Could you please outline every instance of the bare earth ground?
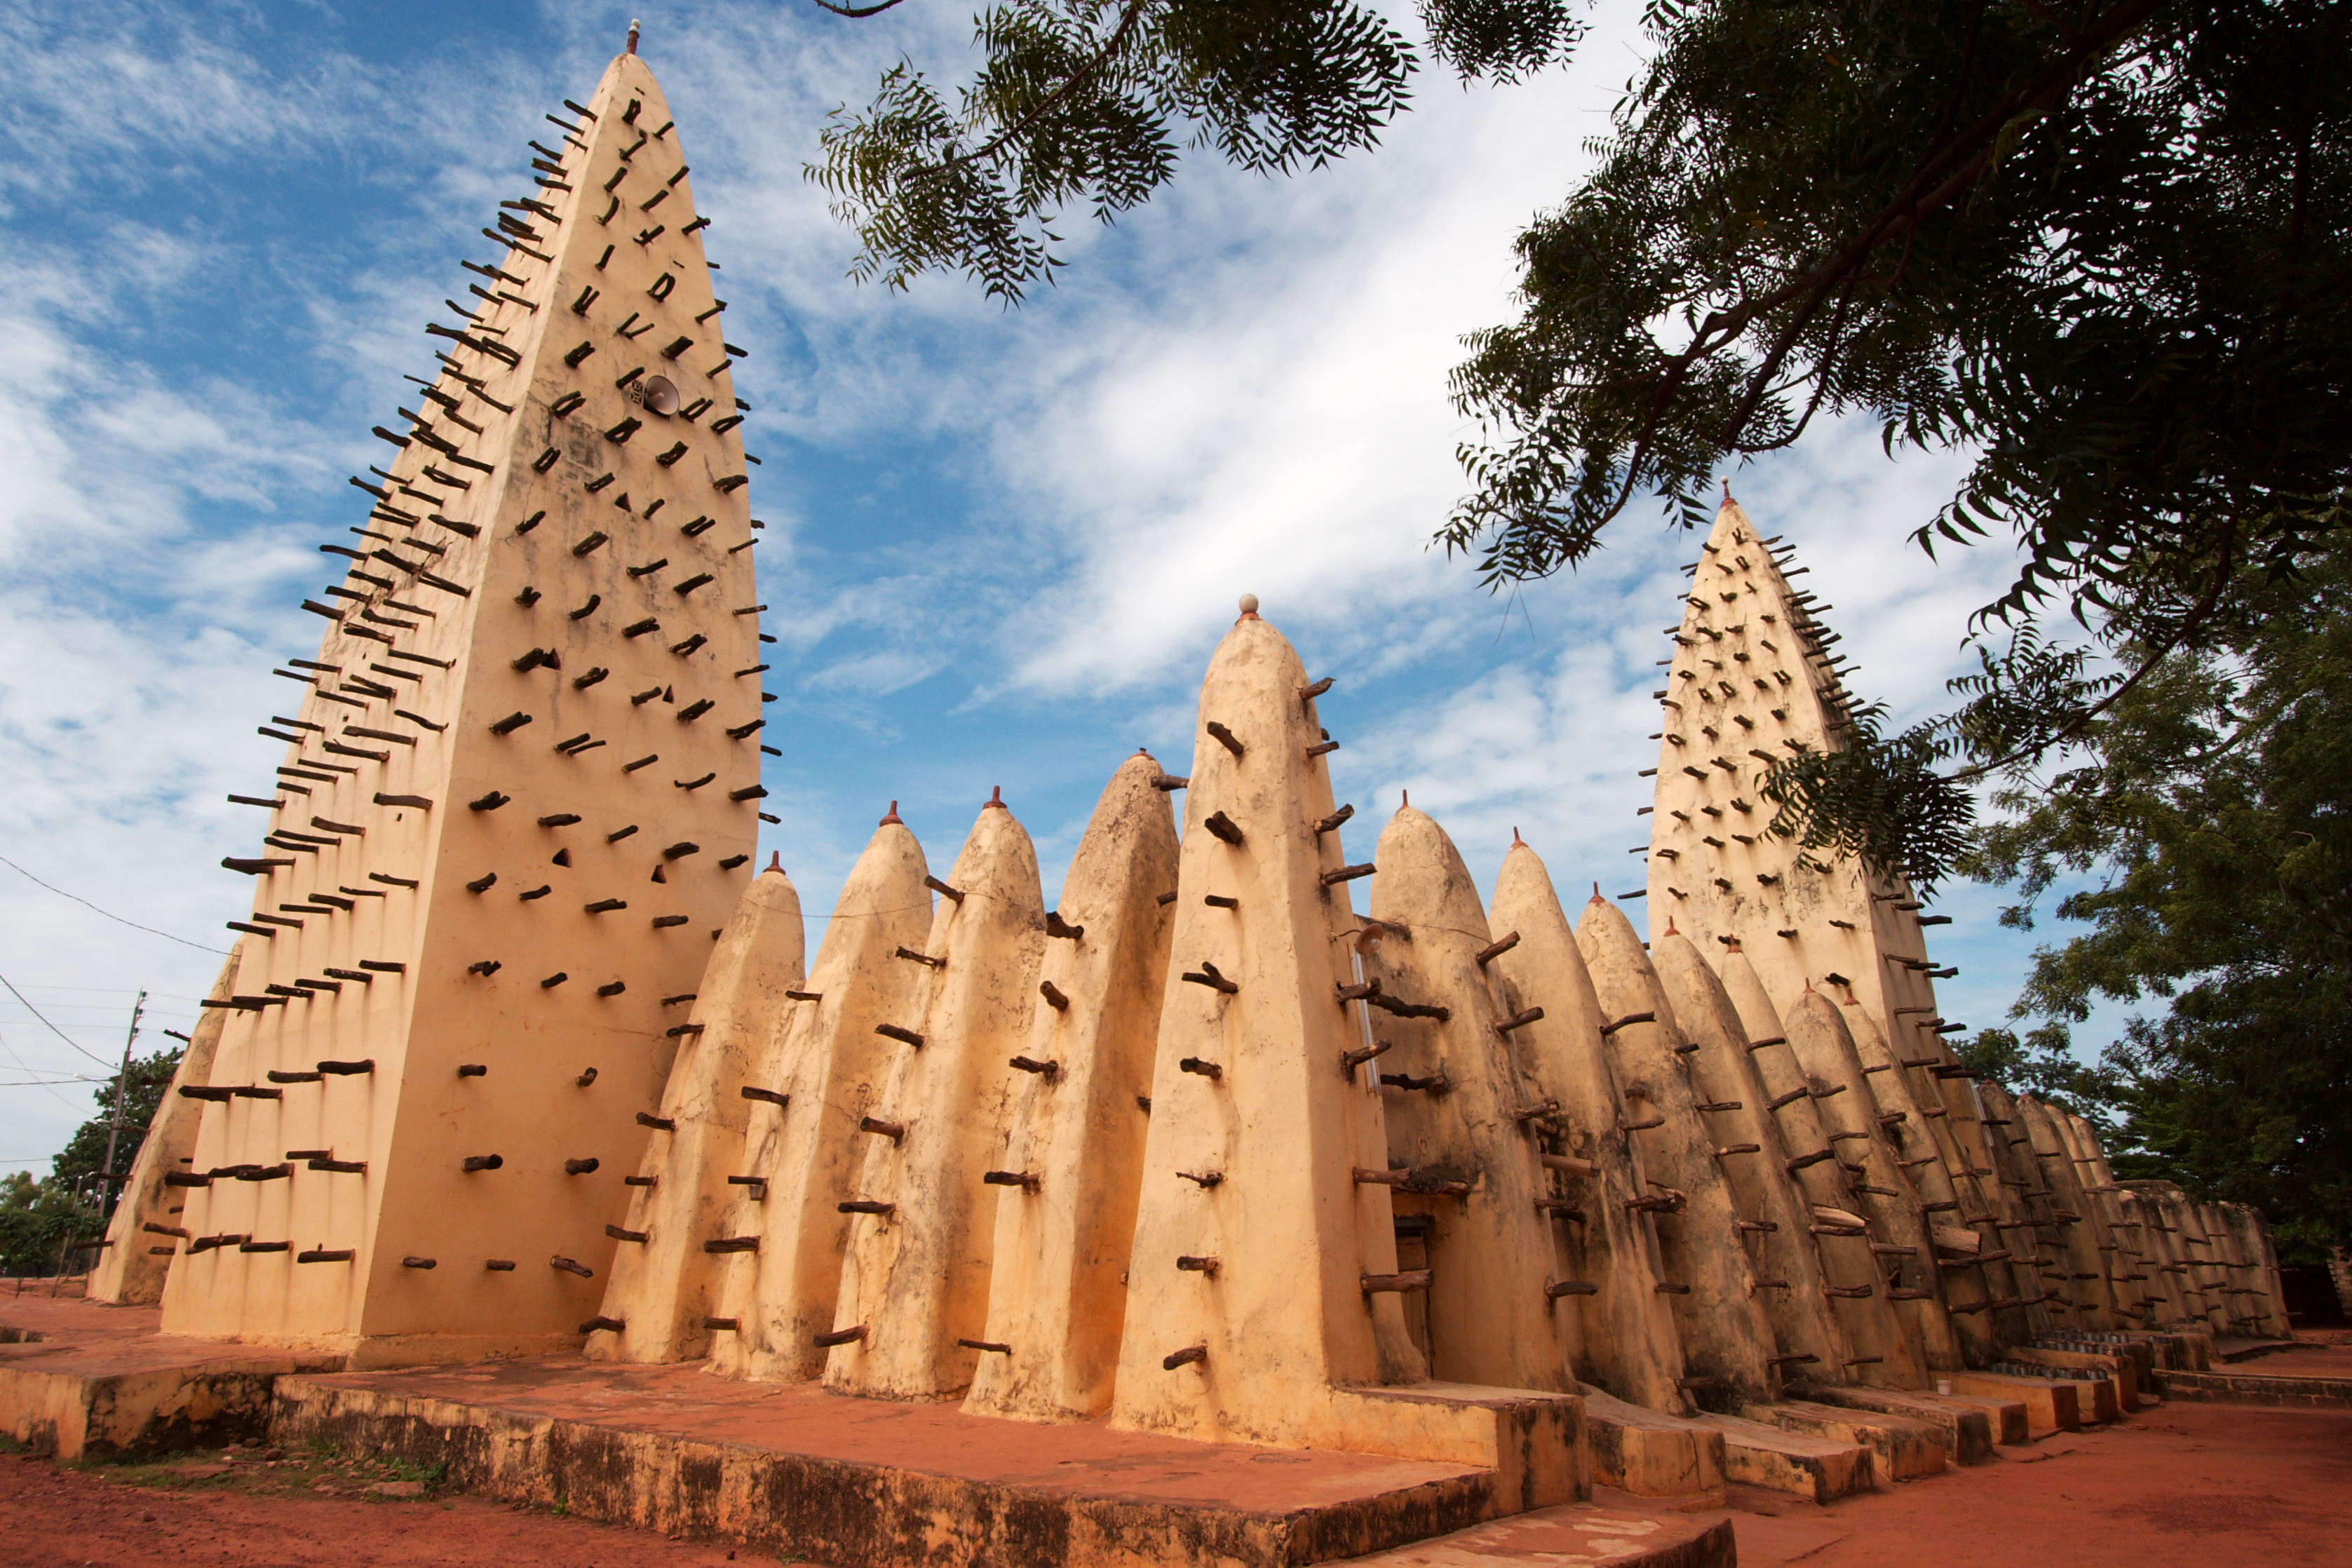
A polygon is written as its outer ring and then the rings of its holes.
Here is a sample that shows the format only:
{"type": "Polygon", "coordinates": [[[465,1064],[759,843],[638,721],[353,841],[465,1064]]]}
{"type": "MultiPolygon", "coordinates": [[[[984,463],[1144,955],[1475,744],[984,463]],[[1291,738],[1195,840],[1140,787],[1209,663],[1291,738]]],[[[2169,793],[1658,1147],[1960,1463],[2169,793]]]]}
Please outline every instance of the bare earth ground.
{"type": "Polygon", "coordinates": [[[1773,1517],[1737,1516],[1741,1568],[1800,1563],[1812,1568],[2220,1568],[2235,1564],[2336,1568],[2352,1563],[2352,1412],[2286,1410],[2173,1402],[2106,1427],[2055,1436],[2026,1448],[2002,1448],[1997,1460],[1819,1510],[1750,1493],[1773,1517]]]}
{"type": "MultiPolygon", "coordinates": [[[[2337,1568],[2352,1560],[2352,1412],[2309,1412],[2176,1403],[2106,1429],[2062,1436],[1982,1465],[1821,1509],[1770,1493],[1735,1488],[1731,1505],[1744,1568],[2176,1568],[2246,1564],[2337,1568]]],[[[255,1449],[181,1454],[157,1464],[63,1468],[46,1460],[0,1456],[0,1566],[135,1568],[614,1568],[693,1566],[775,1560],[722,1543],[683,1542],[439,1490],[432,1479],[339,1456],[255,1449]]],[[[1607,1496],[1598,1500],[1642,1510],[1643,1502],[1607,1496]]]]}

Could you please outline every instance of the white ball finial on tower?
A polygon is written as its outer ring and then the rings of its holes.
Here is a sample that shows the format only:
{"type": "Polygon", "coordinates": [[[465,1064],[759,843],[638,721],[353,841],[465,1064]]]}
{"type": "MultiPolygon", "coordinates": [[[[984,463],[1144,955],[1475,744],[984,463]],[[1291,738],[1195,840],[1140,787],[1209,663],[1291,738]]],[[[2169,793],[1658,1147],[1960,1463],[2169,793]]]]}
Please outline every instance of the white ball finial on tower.
{"type": "Polygon", "coordinates": [[[1239,605],[1242,619],[1255,618],[1258,606],[1258,598],[1253,594],[1244,594],[1240,596],[1239,605]]]}

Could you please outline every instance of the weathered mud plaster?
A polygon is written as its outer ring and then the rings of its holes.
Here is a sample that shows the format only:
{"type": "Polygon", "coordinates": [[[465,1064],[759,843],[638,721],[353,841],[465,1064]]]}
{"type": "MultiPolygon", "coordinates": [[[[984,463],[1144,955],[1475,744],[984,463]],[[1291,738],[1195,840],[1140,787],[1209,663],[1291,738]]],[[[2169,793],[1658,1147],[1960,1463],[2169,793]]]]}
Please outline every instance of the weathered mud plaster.
{"type": "Polygon", "coordinates": [[[1046,947],[1027,1037],[1013,1070],[1015,1106],[1001,1168],[1041,1176],[1035,1187],[1007,1185],[999,1189],[987,1315],[982,1352],[964,1408],[975,1413],[1038,1420],[1089,1420],[1108,1409],[1117,1370],[1159,1025],[1174,917],[1160,898],[1178,885],[1179,845],[1161,765],[1139,752],[1108,782],[1071,861],[1046,947]]]}
{"type": "Polygon", "coordinates": [[[1490,926],[1515,944],[1489,962],[1486,973],[1507,1017],[1539,1008],[1543,1016],[1512,1031],[1513,1051],[1538,1096],[1559,1106],[1556,1114],[1528,1123],[1540,1152],[1591,1164],[1593,1175],[1553,1168],[1549,1176],[1553,1251],[1559,1279],[1591,1285],[1591,1294],[1562,1296],[1553,1306],[1573,1372],[1581,1383],[1646,1409],[1684,1416],[1696,1410],[1681,1384],[1687,1372],[1670,1298],[1656,1289],[1665,1277],[1650,1214],[1631,1205],[1650,1194],[1635,1141],[1616,1131],[1625,1103],[1600,1028],[1606,1022],[1585,963],[1541,859],[1528,845],[1514,842],[1497,875],[1490,926]]]}
{"type": "Polygon", "coordinates": [[[922,848],[894,814],[884,818],[846,879],[802,990],[773,1017],[749,1081],[782,1098],[751,1103],[744,1173],[765,1180],[739,1187],[729,1234],[760,1236],[759,1250],[730,1255],[715,1316],[723,1323],[709,1337],[711,1371],[768,1382],[813,1380],[823,1374],[828,1352],[814,1341],[832,1328],[852,1218],[838,1207],[852,1194],[862,1162],[861,1120],[874,1112],[902,1045],[876,1033],[876,1026],[916,1016],[919,968],[894,956],[899,948],[917,948],[929,937],[933,908],[922,848]]]}
{"type": "Polygon", "coordinates": [[[1749,1053],[1744,1026],[1721,982],[1690,942],[1671,930],[1651,944],[1651,959],[1690,1047],[1683,1056],[1700,1100],[1700,1114],[1743,1221],[1754,1227],[1742,1232],[1777,1345],[1776,1362],[1786,1376],[1809,1375],[1840,1383],[1872,1352],[1852,1350],[1826,1297],[1823,1260],[1813,1245],[1811,1205],[1796,1185],[1766,1090],[1749,1053]]]}
{"type": "Polygon", "coordinates": [[[2131,1326],[2116,1310],[2104,1267],[2104,1246],[2111,1245],[2111,1234],[2095,1203],[2084,1190],[2050,1107],[2028,1094],[2015,1100],[2018,1129],[2029,1137],[2035,1170],[2052,1193],[2053,1212],[2063,1247],[2064,1291],[2076,1312],[2080,1325],[2097,1331],[2115,1331],[2131,1326]]]}
{"type": "Polygon", "coordinates": [[[1202,683],[1170,956],[1173,974],[1220,975],[1235,989],[1177,979],[1165,989],[1114,1416],[1115,1426],[1300,1446],[1339,1436],[1328,1391],[1341,1384],[1411,1384],[1427,1376],[1394,1293],[1365,1293],[1363,1279],[1397,1273],[1390,1191],[1353,1181],[1351,1171],[1386,1163],[1383,1110],[1370,1072],[1342,1065],[1358,1037],[1335,992],[1352,979],[1347,955],[1358,927],[1344,883],[1321,880],[1344,867],[1339,829],[1315,831],[1333,809],[1325,768],[1304,749],[1320,742],[1303,668],[1280,634],[1253,616],[1239,621],[1220,645],[1202,683]],[[1218,1258],[1217,1272],[1178,1268],[1180,1258],[1218,1258]],[[1205,729],[1213,721],[1235,736],[1239,757],[1205,729]],[[1167,1368],[1162,1362],[1198,1348],[1202,1357],[1167,1368]],[[1238,846],[1205,826],[1231,823],[1238,846]],[[1235,899],[1231,910],[1206,905],[1209,895],[1235,899]]]}
{"type": "Polygon", "coordinates": [[[1977,1085],[2002,1184],[2014,1216],[2003,1231],[2012,1253],[2011,1267],[2020,1274],[2031,1332],[2037,1338],[2056,1329],[2081,1326],[2068,1289],[2063,1227],[2057,1220],[2051,1193],[2013,1100],[2000,1085],[1982,1081],[1977,1085]]]}
{"type": "Polygon", "coordinates": [[[194,1169],[225,1173],[188,1195],[185,1246],[163,1292],[168,1331],[346,1349],[362,1362],[452,1358],[571,1347],[600,1306],[617,1224],[663,1091],[680,1015],[662,1000],[697,990],[715,940],[749,879],[761,789],[759,658],[745,472],[729,369],[678,131],[645,63],[625,54],[607,68],[575,130],[560,133],[530,205],[500,216],[506,244],[469,318],[439,329],[446,367],[397,432],[362,535],[337,534],[348,570],[316,605],[331,622],[316,658],[289,670],[305,681],[268,846],[257,858],[238,1003],[222,1035],[210,1085],[233,1096],[205,1107],[194,1169]]]}
{"type": "MultiPolygon", "coordinates": [[[[1837,1142],[1832,1141],[1781,1018],[1741,951],[1734,946],[1723,958],[1721,974],[1750,1040],[1749,1056],[1786,1144],[1798,1186],[1814,1213],[1811,1231],[1829,1279],[1866,1279],[1879,1276],[1878,1244],[1904,1245],[1867,1214],[1857,1214],[1853,1175],[1836,1157],[1837,1142]],[[1843,1217],[1837,1224],[1822,1224],[1819,1213],[1825,1208],[1864,1220],[1860,1234],[1843,1217]]],[[[1912,1332],[1883,1289],[1867,1295],[1831,1298],[1851,1346],[1849,1375],[1857,1383],[1883,1387],[1918,1387],[1920,1362],[1912,1346],[1912,1332]]]]}
{"type": "Polygon", "coordinates": [[[740,1209],[735,1178],[745,1174],[745,1134],[751,1101],[743,1096],[774,1022],[792,1006],[787,994],[803,986],[804,938],[800,900],[779,859],[752,881],[721,934],[692,1007],[660,1106],[662,1121],[637,1174],[650,1181],[638,1188],[621,1228],[632,1236],[616,1251],[598,1328],[585,1345],[589,1358],[655,1363],[702,1358],[711,1332],[705,1325],[731,1252],[710,1245],[761,1241],[756,1226],[740,1233],[729,1223],[740,1209]]]}
{"type": "Polygon", "coordinates": [[[2261,1335],[2285,1339],[2291,1331],[2284,1302],[2284,1292],[2275,1260],[2275,1249],[2263,1213],[2242,1205],[2222,1204],[2218,1205],[2232,1240],[2236,1261],[2231,1266],[2232,1284],[2253,1291],[2246,1300],[2261,1335]]]}
{"type": "Polygon", "coordinates": [[[1775,1385],[1771,1331],[1738,1227],[1741,1217],[1717,1159],[1684,1058],[1686,1040],[1675,1019],[1670,1002],[1632,928],[1619,910],[1595,893],[1580,918],[1576,936],[1604,1013],[1610,1050],[1624,1100],[1624,1137],[1638,1138],[1663,1257],[1690,1377],[1698,1383],[1697,1403],[1711,1409],[1735,1409],[1771,1398],[1775,1385]]]}
{"type": "Polygon", "coordinates": [[[2137,1209],[2126,1204],[2127,1193],[2114,1178],[2094,1129],[2075,1113],[2052,1107],[2053,1122],[2074,1163],[2084,1193],[2095,1206],[2106,1234],[2101,1245],[2102,1267],[2109,1297],[2128,1328],[2150,1331],[2172,1315],[2165,1304],[2163,1291],[2146,1267],[2147,1243],[2137,1209]]]}
{"type": "MultiPolygon", "coordinates": [[[[986,1315],[995,1215],[986,1177],[1003,1143],[1013,1072],[1006,1064],[1026,1044],[1045,931],[1034,847],[1008,808],[993,798],[982,810],[950,872],[923,950],[897,960],[923,971],[912,1026],[867,1129],[856,1191],[845,1199],[889,1205],[885,1212],[858,1214],[845,1258],[834,1332],[862,1329],[863,1335],[833,1347],[824,1382],[837,1391],[907,1398],[961,1397],[971,1381],[986,1315]]],[[[1040,1182],[1082,1180],[1080,1173],[1018,1173],[1040,1182]]]]}
{"type": "Polygon", "coordinates": [[[1430,1282],[1423,1295],[1432,1374],[1447,1382],[1575,1392],[1549,1295],[1552,1220],[1537,1204],[1549,1194],[1539,1152],[1517,1114],[1539,1101],[1517,1069],[1478,960],[1491,939],[1475,885],[1454,846],[1433,819],[1407,805],[1391,817],[1378,839],[1371,916],[1386,932],[1376,950],[1381,1002],[1443,1012],[1442,1017],[1380,1011],[1374,1028],[1392,1047],[1370,1065],[1381,1078],[1393,1201],[1401,1213],[1424,1215],[1430,1282]]]}
{"type": "Polygon", "coordinates": [[[1998,1229],[1969,1230],[1977,1238],[1973,1246],[1957,1237],[1964,1215],[1978,1214],[1973,1178],[1965,1190],[1956,1184],[1948,1146],[1933,1131],[1942,1121],[1913,1095],[1911,1078],[1895,1060],[1867,1010],[1849,997],[1840,1006],[1876,1110],[1876,1120],[1891,1147],[1897,1164],[1938,1243],[1934,1266],[1955,1341],[1969,1365],[1984,1365],[1997,1358],[1999,1347],[1989,1303],[2018,1295],[1998,1229]]]}
{"type": "MultiPolygon", "coordinates": [[[[173,1237],[184,1237],[183,1219],[187,1188],[168,1184],[165,1177],[190,1173],[204,1102],[180,1096],[181,1087],[208,1085],[214,1059],[229,1009],[224,1005],[205,1008],[195,1025],[131,1167],[106,1236],[107,1244],[90,1270],[85,1299],[130,1306],[160,1301],[172,1259],[179,1251],[173,1237]]],[[[236,991],[238,968],[247,938],[237,938],[206,997],[207,1002],[225,1005],[236,991]]]]}
{"type": "Polygon", "coordinates": [[[1856,858],[1824,858],[1768,830],[1775,808],[1757,788],[1773,762],[1803,752],[1843,748],[1853,708],[1838,670],[1844,658],[1814,595],[1792,585],[1794,548],[1762,539],[1741,508],[1727,495],[1694,567],[1664,685],[1647,894],[1654,940],[1671,918],[1702,952],[1712,953],[1722,936],[1740,941],[1774,1001],[1784,1012],[1807,987],[1832,974],[1850,983],[1874,1016],[1886,1018],[1895,1006],[1933,1002],[1916,900],[1856,858]]]}
{"type": "Polygon", "coordinates": [[[1249,602],[1213,658],[1202,686],[1166,988],[1112,1425],[1190,1436],[1465,1460],[1498,1468],[1518,1506],[1585,1492],[1591,1474],[1580,1401],[1576,1395],[1433,1384],[1404,1325],[1389,1186],[1355,1180],[1355,1172],[1384,1168],[1388,1146],[1373,1059],[1347,1060],[1363,1038],[1339,989],[1353,983],[1354,916],[1313,697],[1297,655],[1249,602]],[[1215,1271],[1179,1263],[1215,1258],[1215,1271]]]}
{"type": "Polygon", "coordinates": [[[1863,1279],[1841,1279],[1833,1283],[1848,1289],[1871,1288],[1896,1304],[1896,1316],[1907,1331],[1902,1352],[1890,1349],[1888,1366],[1900,1366],[1899,1386],[1924,1387],[1930,1368],[1948,1371],[1963,1364],[1943,1306],[1932,1236],[1916,1195],[1905,1180],[1881,1127],[1857,1053],[1837,1005],[1817,993],[1806,993],[1782,1016],[1789,1039],[1848,1183],[1856,1212],[1874,1222],[1880,1265],[1863,1279]],[[1913,1358],[1906,1366],[1897,1363],[1898,1352],[1913,1358]]]}

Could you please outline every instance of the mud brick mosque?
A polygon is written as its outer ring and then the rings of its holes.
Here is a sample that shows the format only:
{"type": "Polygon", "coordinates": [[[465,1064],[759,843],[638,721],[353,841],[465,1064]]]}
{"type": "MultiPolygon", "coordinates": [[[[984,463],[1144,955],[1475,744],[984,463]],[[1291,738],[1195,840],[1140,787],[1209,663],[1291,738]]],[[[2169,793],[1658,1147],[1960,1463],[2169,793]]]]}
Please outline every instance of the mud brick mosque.
{"type": "Polygon", "coordinates": [[[1932,1471],[2126,1401],[2152,1367],[2199,1365],[2214,1338],[2284,1333],[2275,1258],[2260,1214],[2115,1177],[2087,1122],[1961,1068],[1936,1003],[1930,915],[1902,884],[1771,835],[1757,781],[1779,757],[1842,745],[1851,721],[1830,632],[1792,558],[1727,497],[1694,566],[1663,668],[1646,886],[1608,899],[1514,841],[1483,900],[1445,828],[1410,805],[1376,826],[1332,796],[1316,700],[1329,686],[1248,599],[1203,673],[1192,755],[1119,761],[1054,900],[1010,803],[989,799],[945,867],[886,814],[810,954],[788,875],[754,866],[766,699],[742,419],[679,125],[634,47],[531,147],[529,194],[501,204],[455,320],[426,327],[431,355],[324,560],[316,656],[287,661],[282,763],[246,796],[268,828],[226,871],[251,884],[237,942],[144,1147],[91,1281],[98,1300],[160,1303],[165,1334],[336,1353],[354,1371],[551,1356],[611,1367],[699,1364],[710,1386],[940,1405],[992,1421],[1451,1463],[1489,1477],[1470,1512],[1485,1518],[1584,1498],[1596,1481],[1657,1497],[1740,1480],[1816,1496],[1932,1471]]]}

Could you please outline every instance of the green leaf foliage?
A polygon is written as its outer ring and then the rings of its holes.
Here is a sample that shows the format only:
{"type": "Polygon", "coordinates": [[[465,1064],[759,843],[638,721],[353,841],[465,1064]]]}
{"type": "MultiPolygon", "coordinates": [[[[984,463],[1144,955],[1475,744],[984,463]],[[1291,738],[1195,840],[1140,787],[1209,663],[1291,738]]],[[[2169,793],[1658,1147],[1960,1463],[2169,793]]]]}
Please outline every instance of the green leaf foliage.
{"type": "Polygon", "coordinates": [[[2074,731],[2123,681],[2089,676],[2086,651],[2042,647],[2032,619],[2063,607],[2105,648],[2193,646],[2246,582],[2267,580],[2344,525],[2352,404],[2352,12],[2314,0],[2262,5],[2111,0],[2065,6],[1955,0],[1660,4],[1646,14],[1656,52],[1620,103],[1594,174],[1520,236],[1519,317],[1474,335],[1452,382],[1455,405],[1481,429],[1459,452],[1473,488],[1437,535],[1495,587],[1577,565],[1633,500],[1655,496],[1679,526],[1703,527],[1725,466],[1793,444],[1822,413],[1874,418],[1886,446],[1963,450],[1973,461],[1956,495],[1912,534],[1925,550],[1990,540],[2019,547],[2016,575],[1971,623],[1979,638],[2005,626],[2021,636],[1961,687],[1962,709],[1896,735],[1859,729],[1853,745],[1782,768],[1776,782],[1789,827],[1930,883],[1951,868],[1975,778],[2031,762],[2074,731]]]}
{"type": "MultiPolygon", "coordinates": [[[[53,1178],[37,1179],[27,1173],[18,1172],[0,1178],[0,1274],[16,1278],[44,1277],[57,1271],[65,1241],[88,1237],[97,1226],[95,1204],[89,1201],[77,1204],[70,1185],[53,1178]]],[[[75,1266],[68,1253],[66,1267],[70,1270],[75,1266]]]]}
{"type": "Polygon", "coordinates": [[[2263,1207],[2286,1240],[2310,1247],[2352,1241],[2352,541],[2305,555],[2293,576],[2246,568],[2207,647],[2173,652],[2084,731],[2075,765],[1994,795],[2001,817],[1986,827],[1965,869],[2017,889],[2003,923],[2031,930],[2042,902],[2064,885],[2054,913],[2089,930],[2039,952],[2014,1015],[2045,1021],[2021,1042],[1987,1031],[1979,1045],[2026,1053],[1982,1064],[2054,1093],[2107,1122],[2118,1174],[2173,1178],[2193,1192],[2263,1207]],[[2161,1008],[2134,1019],[2095,1068],[2070,1068],[2065,1031],[2100,1000],[2161,1008]]]}
{"type": "Polygon", "coordinates": [[[1519,238],[1521,318],[1475,335],[1454,383],[1457,405],[1489,434],[1462,453],[1475,487],[1440,537],[1497,583],[1546,574],[1580,561],[1633,496],[1659,494],[1675,515],[1700,521],[1725,462],[1791,444],[1821,411],[1876,417],[1889,444],[1965,447],[1977,455],[1961,491],[1916,534],[1925,546],[2013,534],[2026,545],[2016,580],[1987,613],[2006,618],[2052,600],[2097,610],[2125,593],[2146,617],[2168,592],[2184,610],[2237,560],[2283,561],[2337,523],[2352,408],[2344,395],[2352,346],[2352,74],[2342,69],[2349,18],[2319,0],[2254,6],[2124,0],[2065,7],[1962,0],[1860,0],[1800,6],[1752,1],[1651,7],[1654,58],[1620,106],[1595,174],[1519,238]]]}
{"type": "MultiPolygon", "coordinates": [[[[114,1172],[127,1175],[181,1058],[177,1048],[131,1058],[122,1112],[122,1123],[116,1143],[114,1172]]],[[[69,1184],[104,1171],[110,1123],[113,1110],[117,1073],[92,1090],[100,1114],[80,1125],[51,1164],[53,1177],[69,1184]]]]}
{"type": "MultiPolygon", "coordinates": [[[[870,107],[836,110],[821,136],[822,159],[807,169],[862,244],[851,276],[900,289],[927,269],[961,272],[1009,304],[1062,265],[1053,224],[1075,207],[1105,223],[1142,203],[1173,177],[1183,146],[1211,150],[1233,165],[1258,173],[1293,173],[1376,145],[1380,129],[1405,108],[1418,56],[1379,10],[1335,0],[1009,0],[975,19],[981,63],[971,81],[946,89],[908,60],[886,72],[870,107]]],[[[1566,55],[1581,31],[1563,0],[1424,0],[1433,52],[1467,77],[1510,81],[1566,55]]]]}
{"type": "MultiPolygon", "coordinates": [[[[2017,637],[1961,688],[1962,708],[1901,734],[1867,733],[1780,776],[1785,824],[1930,884],[1949,871],[1978,778],[2027,764],[2078,731],[2129,679],[2087,674],[2094,648],[2192,647],[2251,563],[2274,574],[2345,524],[2352,405],[2352,9],[2326,0],[1648,0],[1649,55],[1618,102],[1594,172],[1519,236],[1518,319],[1472,335],[1451,392],[1480,433],[1458,450],[1472,488],[1436,535],[1496,588],[1579,564],[1633,500],[1654,497],[1680,527],[1704,527],[1725,466],[1796,443],[1821,414],[1875,419],[1887,447],[1962,450],[1972,464],[1954,497],[1911,530],[1924,550],[1990,540],[2020,546],[2016,575],[1970,626],[2017,637]],[[2039,646],[2032,624],[2062,607],[2091,633],[2082,650],[2039,646]]],[[[1288,173],[1369,147],[1407,103],[1416,52],[1379,12],[1339,0],[1008,0],[977,17],[978,70],[950,90],[902,60],[865,110],[835,112],[811,173],[862,240],[852,275],[901,288],[926,269],[959,270],[1009,304],[1063,265],[1053,225],[1076,206],[1107,224],[1169,183],[1187,145],[1255,171],[1288,173]]],[[[1568,0],[1420,0],[1429,54],[1467,80],[1514,81],[1570,55],[1583,29],[1568,0]]]]}

